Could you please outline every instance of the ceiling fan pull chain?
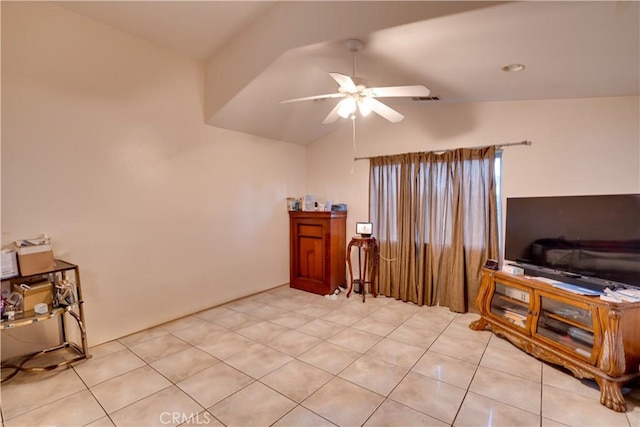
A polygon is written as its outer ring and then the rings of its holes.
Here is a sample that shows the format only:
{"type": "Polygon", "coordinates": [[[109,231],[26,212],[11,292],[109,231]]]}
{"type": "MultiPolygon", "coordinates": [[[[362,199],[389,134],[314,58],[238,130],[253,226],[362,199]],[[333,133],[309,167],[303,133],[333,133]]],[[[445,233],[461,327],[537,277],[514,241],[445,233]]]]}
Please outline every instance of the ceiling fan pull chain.
{"type": "Polygon", "coordinates": [[[351,175],[352,173],[353,175],[356,156],[356,121],[355,123],[356,117],[354,113],[351,117],[352,121],[352,131],[353,151],[353,158],[351,170],[351,175]]]}

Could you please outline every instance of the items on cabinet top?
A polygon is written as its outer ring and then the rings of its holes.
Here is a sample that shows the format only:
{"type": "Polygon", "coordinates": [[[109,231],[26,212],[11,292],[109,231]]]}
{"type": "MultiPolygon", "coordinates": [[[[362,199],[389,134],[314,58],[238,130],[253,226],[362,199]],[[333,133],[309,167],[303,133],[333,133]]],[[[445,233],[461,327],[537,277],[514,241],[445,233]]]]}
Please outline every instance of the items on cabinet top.
{"type": "Polygon", "coordinates": [[[591,296],[599,296],[603,294],[602,292],[594,290],[563,282],[543,277],[539,277],[535,276],[537,277],[532,277],[536,280],[544,282],[554,287],[562,289],[575,294],[591,296]]]}
{"type": "Polygon", "coordinates": [[[556,288],[562,289],[575,294],[590,296],[599,296],[601,300],[619,303],[625,303],[640,302],[640,289],[619,287],[604,288],[603,292],[581,287],[577,285],[570,284],[551,279],[536,276],[531,278],[548,284],[556,288]]]}
{"type": "Polygon", "coordinates": [[[7,321],[19,320],[32,317],[38,314],[54,313],[50,310],[72,305],[79,301],[75,294],[76,281],[67,280],[64,273],[73,270],[77,270],[77,266],[62,260],[54,260],[54,268],[40,273],[26,276],[20,275],[3,281],[0,293],[0,315],[3,323],[7,321]]]}
{"type": "Polygon", "coordinates": [[[15,241],[12,248],[3,249],[2,254],[2,280],[18,276],[28,276],[42,273],[50,271],[56,268],[50,237],[46,233],[36,238],[24,239],[15,241]]]}
{"type": "Polygon", "coordinates": [[[306,195],[300,198],[290,197],[287,198],[287,211],[323,211],[327,212],[336,211],[346,211],[347,209],[346,204],[335,204],[330,200],[316,199],[314,195],[306,195]]]}
{"type": "MultiPolygon", "coordinates": [[[[630,285],[611,283],[610,285],[604,286],[600,290],[582,286],[550,278],[533,275],[525,275],[524,269],[516,265],[508,264],[504,264],[501,269],[502,271],[513,275],[537,280],[545,283],[557,288],[562,289],[571,293],[579,295],[592,296],[598,296],[601,300],[619,303],[640,302],[640,288],[630,285]]],[[[485,263],[485,268],[494,269],[488,267],[485,263]]]]}

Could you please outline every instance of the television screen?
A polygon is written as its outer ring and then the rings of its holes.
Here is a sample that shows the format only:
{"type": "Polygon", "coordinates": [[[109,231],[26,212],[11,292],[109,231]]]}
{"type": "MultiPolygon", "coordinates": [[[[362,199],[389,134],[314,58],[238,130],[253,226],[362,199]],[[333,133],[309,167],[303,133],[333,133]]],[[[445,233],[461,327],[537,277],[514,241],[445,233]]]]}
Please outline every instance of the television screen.
{"type": "Polygon", "coordinates": [[[640,286],[640,194],[508,198],[506,209],[505,260],[557,270],[575,277],[595,278],[618,283],[640,286]]]}

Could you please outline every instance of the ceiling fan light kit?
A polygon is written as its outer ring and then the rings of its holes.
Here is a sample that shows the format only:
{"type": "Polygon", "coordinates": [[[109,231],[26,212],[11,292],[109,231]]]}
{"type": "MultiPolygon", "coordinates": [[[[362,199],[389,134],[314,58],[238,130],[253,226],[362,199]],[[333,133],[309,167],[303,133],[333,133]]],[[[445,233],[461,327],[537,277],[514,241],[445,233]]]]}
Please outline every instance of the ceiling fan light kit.
{"type": "Polygon", "coordinates": [[[371,98],[367,97],[363,99],[358,103],[358,105],[359,111],[362,116],[368,116],[371,112],[373,108],[372,107],[372,103],[371,98]]]}
{"type": "Polygon", "coordinates": [[[342,100],[339,103],[337,107],[338,109],[338,115],[344,118],[350,118],[355,114],[356,110],[359,111],[360,115],[364,117],[368,116],[373,110],[373,103],[372,98],[368,97],[361,97],[357,95],[347,96],[342,100]]]}
{"type": "Polygon", "coordinates": [[[338,115],[344,118],[348,118],[355,113],[357,103],[353,97],[349,96],[340,101],[338,105],[338,115]]]}
{"type": "Polygon", "coordinates": [[[339,117],[348,118],[354,118],[357,111],[362,116],[368,116],[372,111],[393,123],[401,121],[405,116],[375,98],[388,97],[427,97],[431,92],[423,85],[384,87],[367,87],[363,80],[355,75],[356,54],[365,46],[361,40],[351,39],[346,41],[346,46],[353,54],[353,76],[332,72],[328,73],[338,84],[338,92],[334,93],[286,100],[280,103],[287,103],[310,100],[316,100],[330,98],[342,98],[324,120],[324,124],[334,123],[339,117]]]}

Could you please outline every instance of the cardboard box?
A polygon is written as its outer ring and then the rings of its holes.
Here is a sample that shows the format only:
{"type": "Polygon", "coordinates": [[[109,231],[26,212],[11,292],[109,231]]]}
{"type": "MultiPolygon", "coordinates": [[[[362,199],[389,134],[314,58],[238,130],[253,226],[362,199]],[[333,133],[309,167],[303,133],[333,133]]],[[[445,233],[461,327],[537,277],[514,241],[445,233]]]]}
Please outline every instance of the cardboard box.
{"type": "Polygon", "coordinates": [[[524,269],[513,265],[506,264],[502,266],[502,271],[514,275],[524,275],[524,269]]]}
{"type": "Polygon", "coordinates": [[[13,285],[14,291],[20,294],[23,298],[23,311],[26,312],[34,309],[34,306],[39,303],[43,303],[51,306],[53,299],[53,285],[47,280],[39,282],[30,284],[29,285],[17,283],[13,285]]]}
{"type": "Polygon", "coordinates": [[[48,272],[55,269],[55,262],[51,245],[47,244],[42,245],[36,245],[32,246],[16,247],[17,254],[20,273],[22,276],[26,276],[48,272]]]}

